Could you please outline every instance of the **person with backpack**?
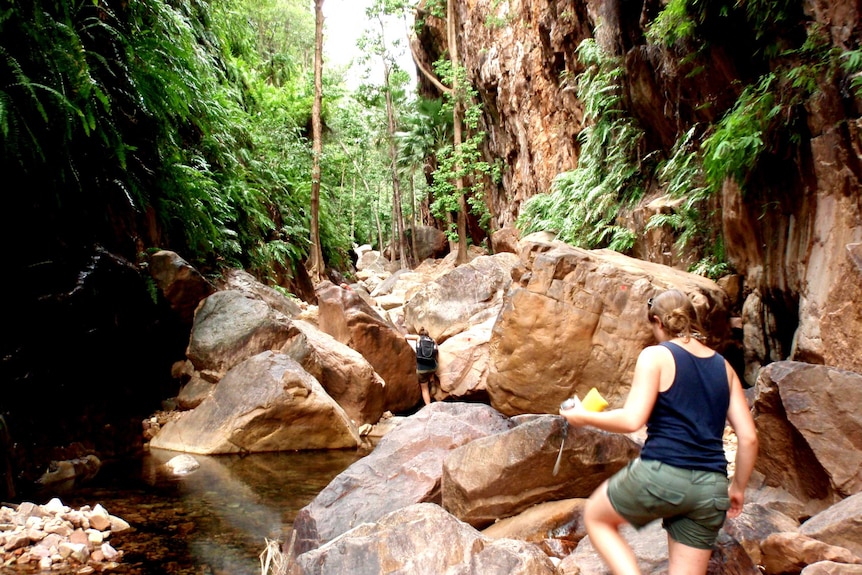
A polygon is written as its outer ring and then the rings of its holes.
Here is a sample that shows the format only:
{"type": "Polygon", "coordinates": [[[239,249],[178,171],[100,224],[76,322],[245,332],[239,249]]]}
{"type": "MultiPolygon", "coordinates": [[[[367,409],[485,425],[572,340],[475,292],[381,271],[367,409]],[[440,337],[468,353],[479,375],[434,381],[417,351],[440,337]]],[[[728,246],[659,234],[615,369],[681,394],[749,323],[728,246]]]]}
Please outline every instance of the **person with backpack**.
{"type": "Polygon", "coordinates": [[[417,375],[424,403],[427,405],[431,403],[431,394],[430,387],[436,377],[438,350],[436,342],[429,335],[425,328],[421,327],[418,334],[408,334],[404,337],[409,341],[415,342],[414,349],[416,354],[417,370],[417,375]]]}

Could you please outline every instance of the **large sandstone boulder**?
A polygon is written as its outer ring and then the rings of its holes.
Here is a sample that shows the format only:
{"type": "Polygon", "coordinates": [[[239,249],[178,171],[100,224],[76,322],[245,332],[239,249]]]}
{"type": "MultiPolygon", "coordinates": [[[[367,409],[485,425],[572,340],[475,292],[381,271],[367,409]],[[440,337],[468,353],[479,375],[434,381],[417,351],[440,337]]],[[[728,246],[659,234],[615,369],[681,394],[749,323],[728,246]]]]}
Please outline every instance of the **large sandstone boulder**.
{"type": "Polygon", "coordinates": [[[309,504],[300,511],[293,526],[296,533],[295,550],[300,553],[316,548],[362,523],[378,521],[385,514],[415,503],[440,501],[440,482],[444,458],[453,449],[476,439],[508,430],[513,424],[498,412],[485,405],[460,403],[433,403],[402,421],[397,427],[382,439],[371,453],[342,472],[309,504]]]}
{"type": "Polygon", "coordinates": [[[244,360],[266,350],[278,350],[296,331],[288,317],[274,309],[267,303],[234,290],[217,291],[205,299],[196,311],[190,339],[186,352],[187,357],[204,378],[212,382],[218,381],[227,371],[244,360]]]}
{"type": "Polygon", "coordinates": [[[183,323],[191,326],[195,310],[202,300],[209,296],[215,291],[215,287],[199,273],[196,269],[174,252],[166,250],[161,250],[150,256],[149,270],[160,291],[183,323]]]}
{"type": "Polygon", "coordinates": [[[862,575],[862,565],[856,565],[830,561],[819,561],[803,568],[799,575],[862,575]]]}
{"type": "MultiPolygon", "coordinates": [[[[642,529],[638,531],[627,524],[622,526],[620,531],[636,555],[641,572],[648,575],[662,573],[667,573],[667,537],[659,522],[652,522],[642,529]]],[[[590,538],[586,536],[581,541],[573,553],[562,560],[558,567],[558,574],[563,575],[606,575],[611,573],[592,545],[590,538]]]]}
{"type": "Polygon", "coordinates": [[[444,461],[442,483],[442,504],[450,513],[478,528],[483,528],[497,520],[518,514],[532,506],[542,502],[579,497],[588,497],[596,487],[640,453],[640,445],[624,435],[607,433],[590,428],[569,428],[560,415],[525,416],[519,424],[510,431],[475,440],[452,451],[444,461]],[[561,441],[565,441],[561,463],[557,476],[553,472],[561,441]]]}
{"type": "Polygon", "coordinates": [[[493,256],[479,256],[441,276],[412,296],[404,305],[404,321],[407,328],[414,333],[423,327],[437,340],[441,342],[476,325],[497,317],[503,304],[503,297],[511,283],[511,271],[518,261],[518,257],[510,253],[503,253],[493,256]]]}
{"type": "Polygon", "coordinates": [[[809,519],[802,524],[799,530],[802,534],[834,546],[845,547],[858,556],[862,557],[862,523],[859,519],[862,515],[862,493],[858,493],[839,502],[809,519]]]}
{"type": "Polygon", "coordinates": [[[783,361],[770,364],[760,371],[753,409],[761,445],[756,467],[763,474],[768,485],[779,486],[800,498],[824,500],[826,504],[862,490],[862,415],[858,410],[862,397],[862,375],[825,366],[783,361]]]}
{"type": "Polygon", "coordinates": [[[496,539],[505,538],[516,539],[531,542],[537,545],[550,556],[562,559],[571,553],[586,535],[586,529],[583,519],[583,512],[587,499],[575,498],[537,504],[517,515],[502,519],[482,530],[483,535],[496,539]]]}
{"type": "Polygon", "coordinates": [[[761,564],[761,542],[776,533],[797,531],[799,524],[797,520],[782,513],[759,504],[745,502],[743,513],[735,518],[728,518],[722,529],[742,545],[746,552],[756,564],[761,564]]]}
{"type": "Polygon", "coordinates": [[[325,573],[329,575],[381,575],[389,573],[409,573],[413,575],[465,574],[474,573],[485,575],[555,575],[554,563],[537,547],[529,543],[508,539],[495,540],[484,536],[473,528],[451,516],[437,505],[430,503],[419,503],[391,512],[373,523],[364,523],[320,547],[300,555],[296,559],[291,575],[308,575],[325,573]]]}
{"type": "Polygon", "coordinates": [[[424,226],[420,225],[413,228],[408,228],[407,233],[409,238],[408,244],[412,245],[414,236],[415,240],[416,252],[413,257],[418,263],[428,258],[443,258],[449,251],[449,243],[446,235],[443,231],[431,226],[424,226]]]}
{"type": "Polygon", "coordinates": [[[267,351],[248,359],[232,369],[219,381],[212,393],[193,410],[182,412],[178,418],[167,423],[150,442],[151,447],[200,454],[221,454],[319,449],[338,449],[359,447],[360,439],[356,427],[341,407],[327,395],[322,386],[295,361],[287,356],[267,351]]]}
{"type": "Polygon", "coordinates": [[[297,302],[271,287],[260,282],[251,274],[241,269],[232,269],[224,272],[222,278],[217,284],[218,289],[238,291],[248,296],[264,301],[271,307],[288,317],[293,318],[301,314],[302,308],[297,302]]]}
{"type": "Polygon", "coordinates": [[[435,396],[436,400],[443,400],[448,397],[461,398],[484,398],[486,393],[486,384],[489,371],[490,339],[495,319],[493,318],[450,337],[439,345],[438,364],[437,374],[440,388],[435,396]]]}
{"type": "Polygon", "coordinates": [[[491,404],[505,414],[534,413],[557,413],[560,402],[576,394],[582,397],[592,387],[597,387],[613,406],[621,405],[628,392],[639,352],[646,346],[655,343],[646,318],[646,301],[664,289],[677,288],[689,295],[715,347],[721,349],[730,339],[724,292],[716,283],[700,276],[633,259],[608,250],[583,250],[558,242],[535,241],[529,236],[520,241],[522,266],[513,272],[517,281],[511,287],[491,338],[491,367],[487,384],[491,404]]]}
{"type": "MultiPolygon", "coordinates": [[[[829,505],[827,501],[816,499],[807,499],[791,493],[780,485],[767,485],[765,476],[760,472],[755,470],[749,482],[746,497],[746,504],[756,504],[768,509],[778,512],[797,521],[802,521],[814,515],[829,505]]],[[[761,447],[763,435],[761,433],[761,447]]]]}
{"type": "Polygon", "coordinates": [[[804,567],[822,561],[829,561],[860,566],[862,560],[846,548],[827,544],[796,532],[773,533],[761,543],[762,563],[765,573],[772,574],[792,573],[801,572],[804,567]]]}
{"type": "Polygon", "coordinates": [[[362,355],[306,322],[302,321],[293,322],[299,333],[288,341],[280,351],[295,360],[323,386],[329,396],[337,402],[357,425],[377,423],[384,412],[385,392],[384,382],[362,355]]]}
{"type": "Polygon", "coordinates": [[[493,249],[493,253],[509,252],[513,253],[517,253],[518,243],[520,237],[520,233],[516,227],[512,226],[506,226],[492,233],[491,238],[491,244],[493,249]]]}
{"type": "Polygon", "coordinates": [[[360,353],[383,379],[385,383],[385,409],[396,413],[408,411],[421,401],[421,392],[417,381],[415,355],[412,348],[398,329],[383,318],[352,290],[346,290],[325,280],[316,289],[319,305],[318,324],[321,330],[360,353]]]}

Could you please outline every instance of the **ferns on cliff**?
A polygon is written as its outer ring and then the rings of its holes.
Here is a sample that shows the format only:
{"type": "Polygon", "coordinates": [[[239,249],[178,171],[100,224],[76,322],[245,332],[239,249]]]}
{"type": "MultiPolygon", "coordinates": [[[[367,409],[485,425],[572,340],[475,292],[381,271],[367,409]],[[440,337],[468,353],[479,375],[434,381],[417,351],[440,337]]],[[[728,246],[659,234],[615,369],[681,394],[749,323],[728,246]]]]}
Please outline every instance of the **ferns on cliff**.
{"type": "Polygon", "coordinates": [[[855,94],[857,98],[862,98],[862,49],[857,49],[844,52],[840,55],[842,68],[848,77],[848,82],[855,94]]]}
{"type": "Polygon", "coordinates": [[[585,109],[585,120],[590,123],[579,135],[582,146],[577,169],[559,174],[553,183],[551,193],[535,196],[525,203],[518,221],[519,228],[526,233],[537,231],[554,231],[559,239],[573,245],[592,248],[602,246],[624,252],[634,244],[635,234],[629,229],[616,225],[616,219],[622,209],[637,202],[643,196],[642,165],[647,159],[638,157],[643,132],[621,108],[620,77],[622,73],[621,62],[603,53],[594,39],[587,39],[578,46],[577,55],[587,70],[577,78],[577,94],[585,109]]]}
{"type": "Polygon", "coordinates": [[[714,221],[713,214],[705,213],[713,190],[706,184],[701,151],[697,141],[705,127],[696,124],[676,142],[668,159],[661,164],[657,172],[657,182],[674,202],[672,211],[653,214],[645,225],[645,230],[668,227],[676,232],[675,248],[680,252],[687,248],[703,256],[690,268],[690,272],[716,279],[730,270],[725,260],[724,244],[720,234],[710,223],[714,221]]]}

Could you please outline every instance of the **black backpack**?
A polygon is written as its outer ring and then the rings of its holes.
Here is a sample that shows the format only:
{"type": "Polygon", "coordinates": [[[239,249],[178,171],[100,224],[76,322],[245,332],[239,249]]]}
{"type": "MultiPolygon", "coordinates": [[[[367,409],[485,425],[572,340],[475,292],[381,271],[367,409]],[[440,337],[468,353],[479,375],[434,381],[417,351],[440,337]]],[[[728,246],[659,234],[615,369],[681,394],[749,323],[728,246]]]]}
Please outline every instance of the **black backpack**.
{"type": "Polygon", "coordinates": [[[435,343],[433,339],[426,335],[421,335],[417,343],[416,352],[417,358],[434,361],[435,357],[435,343]]]}

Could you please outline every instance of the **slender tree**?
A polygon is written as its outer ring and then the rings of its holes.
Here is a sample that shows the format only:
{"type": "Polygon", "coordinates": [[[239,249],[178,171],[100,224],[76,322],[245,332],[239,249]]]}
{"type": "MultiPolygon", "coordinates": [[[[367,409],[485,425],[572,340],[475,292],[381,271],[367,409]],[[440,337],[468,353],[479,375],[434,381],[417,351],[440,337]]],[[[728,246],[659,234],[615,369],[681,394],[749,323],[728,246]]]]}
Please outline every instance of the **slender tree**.
{"type": "MultiPolygon", "coordinates": [[[[479,107],[471,102],[475,92],[467,81],[465,68],[460,64],[457,42],[457,15],[454,0],[446,0],[446,11],[442,10],[443,0],[432,0],[425,5],[429,13],[439,18],[445,18],[448,48],[448,59],[442,58],[434,64],[435,72],[440,75],[440,80],[420,63],[413,51],[413,57],[421,73],[443,92],[447,107],[452,112],[453,130],[453,145],[442,149],[438,157],[441,163],[434,175],[435,211],[446,216],[451,226],[452,212],[456,213],[457,220],[456,225],[458,246],[456,260],[458,264],[467,263],[467,229],[466,220],[468,209],[467,192],[479,194],[481,190],[475,178],[483,173],[489,174],[493,171],[487,163],[479,160],[478,146],[485,133],[478,132],[464,140],[464,126],[476,133],[479,107]],[[469,176],[474,184],[468,189],[465,184],[465,176],[469,176]]],[[[480,205],[473,201],[471,205],[475,208],[480,205]]]]}
{"type": "Polygon", "coordinates": [[[314,98],[312,110],[313,163],[312,167],[311,198],[310,203],[311,213],[310,238],[311,236],[310,273],[313,281],[320,281],[323,277],[324,262],[320,242],[319,214],[320,208],[320,159],[322,148],[322,129],[321,118],[322,96],[322,57],[323,35],[323,0],[315,0],[315,47],[314,70],[314,98]]]}
{"type": "Polygon", "coordinates": [[[389,43],[386,38],[387,22],[393,17],[403,15],[409,6],[405,0],[375,0],[366,11],[366,16],[377,23],[377,30],[367,29],[359,41],[359,47],[366,53],[379,57],[383,73],[383,84],[378,90],[383,94],[386,117],[386,146],[392,189],[392,252],[390,256],[392,260],[399,259],[402,268],[409,267],[411,263],[408,259],[408,252],[405,246],[406,235],[401,195],[400,174],[398,168],[398,149],[396,143],[398,101],[403,100],[403,95],[396,97],[406,79],[406,73],[398,67],[394,53],[399,47],[399,41],[389,43]]]}
{"type": "MultiPolygon", "coordinates": [[[[428,225],[431,220],[430,204],[427,200],[427,194],[417,198],[415,192],[416,173],[421,167],[423,180],[426,184],[431,182],[431,175],[437,167],[437,152],[452,139],[451,126],[451,115],[444,113],[442,100],[420,99],[408,114],[402,115],[401,130],[396,134],[399,151],[399,166],[410,183],[409,194],[411,206],[411,226],[428,225]]],[[[415,234],[410,238],[415,241],[411,247],[416,254],[415,234]]]]}
{"type": "MultiPolygon", "coordinates": [[[[467,207],[464,189],[463,171],[456,166],[457,175],[455,185],[459,203],[459,208],[457,216],[458,250],[456,262],[460,264],[467,263],[467,254],[466,221],[467,207]]],[[[458,97],[460,90],[458,73],[453,73],[452,78],[453,109],[454,135],[454,150],[459,150],[462,144],[462,124],[463,104],[462,99],[458,97]]],[[[452,70],[455,71],[460,65],[457,43],[456,26],[456,15],[454,5],[454,0],[447,0],[447,36],[452,70]]]]}

